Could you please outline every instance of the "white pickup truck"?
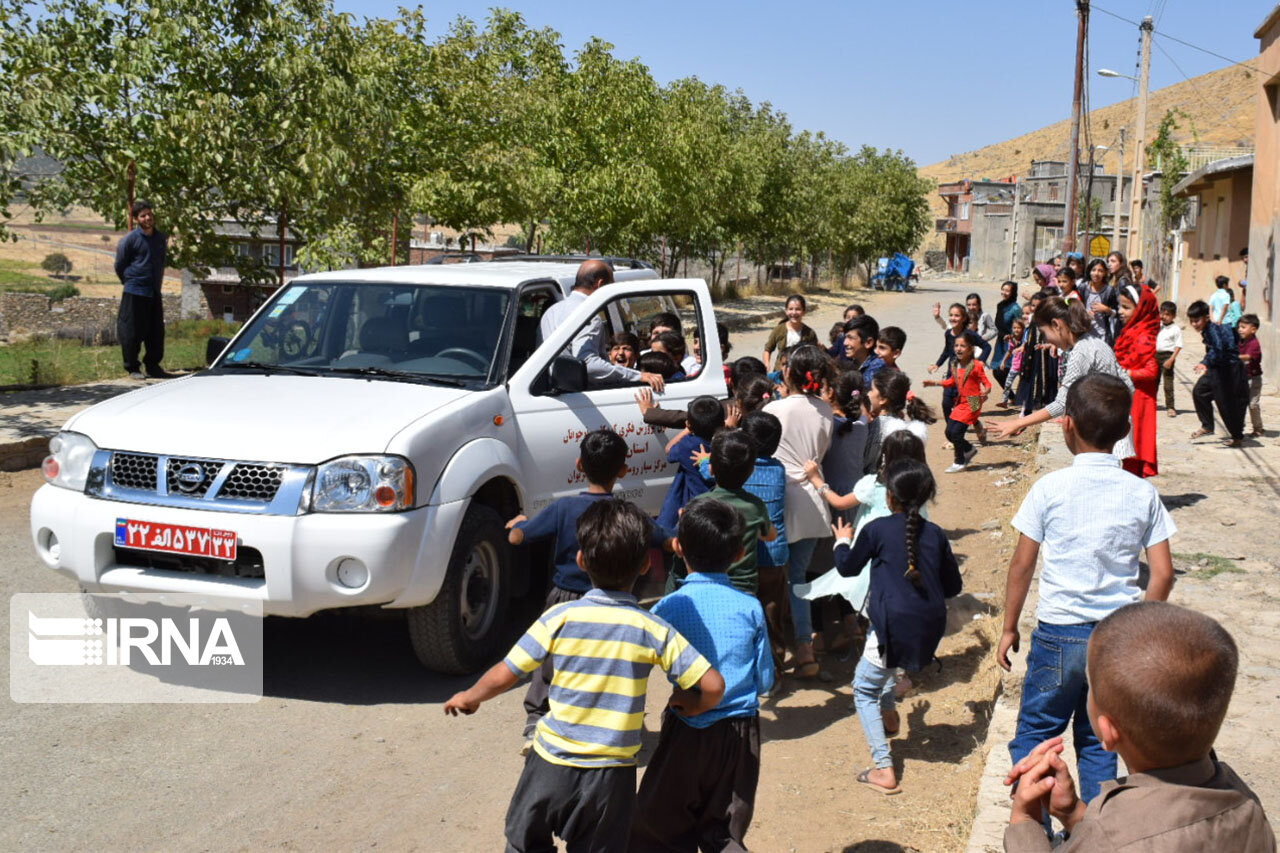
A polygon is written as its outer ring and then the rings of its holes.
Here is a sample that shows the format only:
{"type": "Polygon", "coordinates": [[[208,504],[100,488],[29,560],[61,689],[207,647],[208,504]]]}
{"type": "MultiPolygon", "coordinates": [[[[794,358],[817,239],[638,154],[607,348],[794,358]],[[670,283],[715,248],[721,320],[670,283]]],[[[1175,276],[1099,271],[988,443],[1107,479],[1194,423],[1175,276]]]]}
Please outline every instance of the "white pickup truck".
{"type": "MultiPolygon", "coordinates": [[[[265,614],[303,617],[324,609],[368,605],[405,609],[412,646],[427,668],[444,672],[471,672],[491,660],[511,634],[508,606],[518,596],[544,596],[544,561],[517,559],[505,540],[504,521],[586,487],[575,467],[581,435],[610,425],[628,442],[632,455],[616,491],[655,514],[671,478],[662,437],[644,424],[631,387],[587,387],[584,367],[560,353],[578,328],[602,311],[608,332],[641,328],[653,314],[678,306],[702,341],[717,340],[710,294],[701,279],[661,280],[643,264],[616,264],[616,283],[599,289],[544,341],[538,342],[539,319],[548,306],[567,296],[578,264],[569,259],[363,269],[304,275],[277,291],[230,342],[211,340],[209,369],[110,399],[74,416],[54,439],[31,510],[31,532],[39,557],[89,591],[206,593],[261,602],[265,614]]],[[[711,346],[698,376],[668,384],[662,403],[680,409],[696,395],[726,393],[718,347],[711,346]]]]}

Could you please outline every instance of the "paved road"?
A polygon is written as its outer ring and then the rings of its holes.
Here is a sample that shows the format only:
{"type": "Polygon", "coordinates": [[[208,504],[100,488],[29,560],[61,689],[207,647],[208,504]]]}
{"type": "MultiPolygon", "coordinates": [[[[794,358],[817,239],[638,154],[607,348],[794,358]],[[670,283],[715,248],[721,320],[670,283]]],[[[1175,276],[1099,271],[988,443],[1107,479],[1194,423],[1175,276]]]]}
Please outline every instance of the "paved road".
{"type": "MultiPolygon", "coordinates": [[[[472,850],[500,848],[503,813],[520,768],[521,690],[488,703],[473,719],[448,719],[440,711],[442,701],[469,681],[423,673],[408,648],[403,621],[392,615],[363,612],[267,622],[266,697],[254,705],[21,705],[6,701],[0,717],[0,748],[6,771],[0,779],[0,849],[227,847],[349,848],[359,846],[472,850]]],[[[27,533],[27,502],[41,480],[37,471],[0,475],[0,552],[7,559],[0,575],[0,594],[6,602],[16,592],[73,592],[72,583],[44,569],[32,552],[27,533]]],[[[927,283],[915,294],[878,294],[862,300],[881,323],[902,325],[910,336],[903,367],[916,379],[940,349],[941,334],[929,316],[928,305],[962,298],[969,285],[927,283]]],[[[761,328],[734,335],[736,354],[758,354],[769,329],[761,328]]],[[[811,325],[822,334],[840,314],[840,296],[812,316],[811,325]]],[[[656,718],[663,692],[650,690],[650,726],[656,718]]],[[[990,303],[996,296],[994,284],[977,288],[990,303]]]]}

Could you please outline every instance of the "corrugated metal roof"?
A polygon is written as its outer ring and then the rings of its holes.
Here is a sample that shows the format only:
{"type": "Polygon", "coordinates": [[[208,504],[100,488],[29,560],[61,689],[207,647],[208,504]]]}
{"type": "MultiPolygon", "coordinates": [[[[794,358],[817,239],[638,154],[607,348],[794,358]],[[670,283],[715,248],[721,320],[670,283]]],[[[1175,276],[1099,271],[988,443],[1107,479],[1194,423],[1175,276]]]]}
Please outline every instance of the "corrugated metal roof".
{"type": "Polygon", "coordinates": [[[1243,155],[1243,156],[1220,159],[1206,164],[1194,171],[1174,185],[1171,192],[1175,195],[1180,195],[1207,177],[1245,169],[1252,169],[1254,161],[1254,154],[1243,155]]]}

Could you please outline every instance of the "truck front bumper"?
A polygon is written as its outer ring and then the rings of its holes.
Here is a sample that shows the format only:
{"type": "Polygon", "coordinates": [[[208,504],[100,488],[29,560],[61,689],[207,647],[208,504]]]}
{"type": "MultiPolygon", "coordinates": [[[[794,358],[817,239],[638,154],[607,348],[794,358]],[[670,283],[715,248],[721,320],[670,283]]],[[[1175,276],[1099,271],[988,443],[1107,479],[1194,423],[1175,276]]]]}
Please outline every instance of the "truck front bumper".
{"type": "MultiPolygon", "coordinates": [[[[434,505],[394,514],[307,514],[295,516],[255,515],[144,505],[99,499],[64,488],[44,484],[35,494],[31,508],[31,531],[36,551],[46,565],[64,574],[89,591],[199,593],[261,602],[266,615],[305,616],[323,609],[375,604],[404,607],[429,603],[440,589],[467,500],[434,505]],[[234,531],[240,551],[253,548],[260,553],[263,577],[234,577],[197,571],[160,569],[129,564],[129,552],[117,549],[114,540],[116,521],[125,518],[137,521],[234,531]],[[339,580],[338,566],[354,559],[368,571],[364,583],[351,588],[339,580]]],[[[348,583],[353,572],[358,578],[359,570],[343,572],[348,583]]]]}

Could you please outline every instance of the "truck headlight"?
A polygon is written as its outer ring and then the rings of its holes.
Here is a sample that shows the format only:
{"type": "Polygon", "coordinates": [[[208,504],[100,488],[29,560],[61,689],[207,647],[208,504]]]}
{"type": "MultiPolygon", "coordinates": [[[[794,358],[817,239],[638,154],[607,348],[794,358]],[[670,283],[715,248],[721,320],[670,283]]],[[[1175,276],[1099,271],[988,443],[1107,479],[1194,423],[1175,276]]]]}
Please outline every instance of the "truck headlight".
{"type": "Polygon", "coordinates": [[[414,503],[414,474],[412,465],[404,458],[393,456],[346,456],[319,465],[315,475],[310,509],[314,512],[392,512],[411,508],[414,503]]]}
{"type": "Polygon", "coordinates": [[[63,431],[50,440],[50,455],[46,457],[42,464],[42,471],[49,484],[83,492],[92,460],[98,448],[86,435],[63,431]]]}

